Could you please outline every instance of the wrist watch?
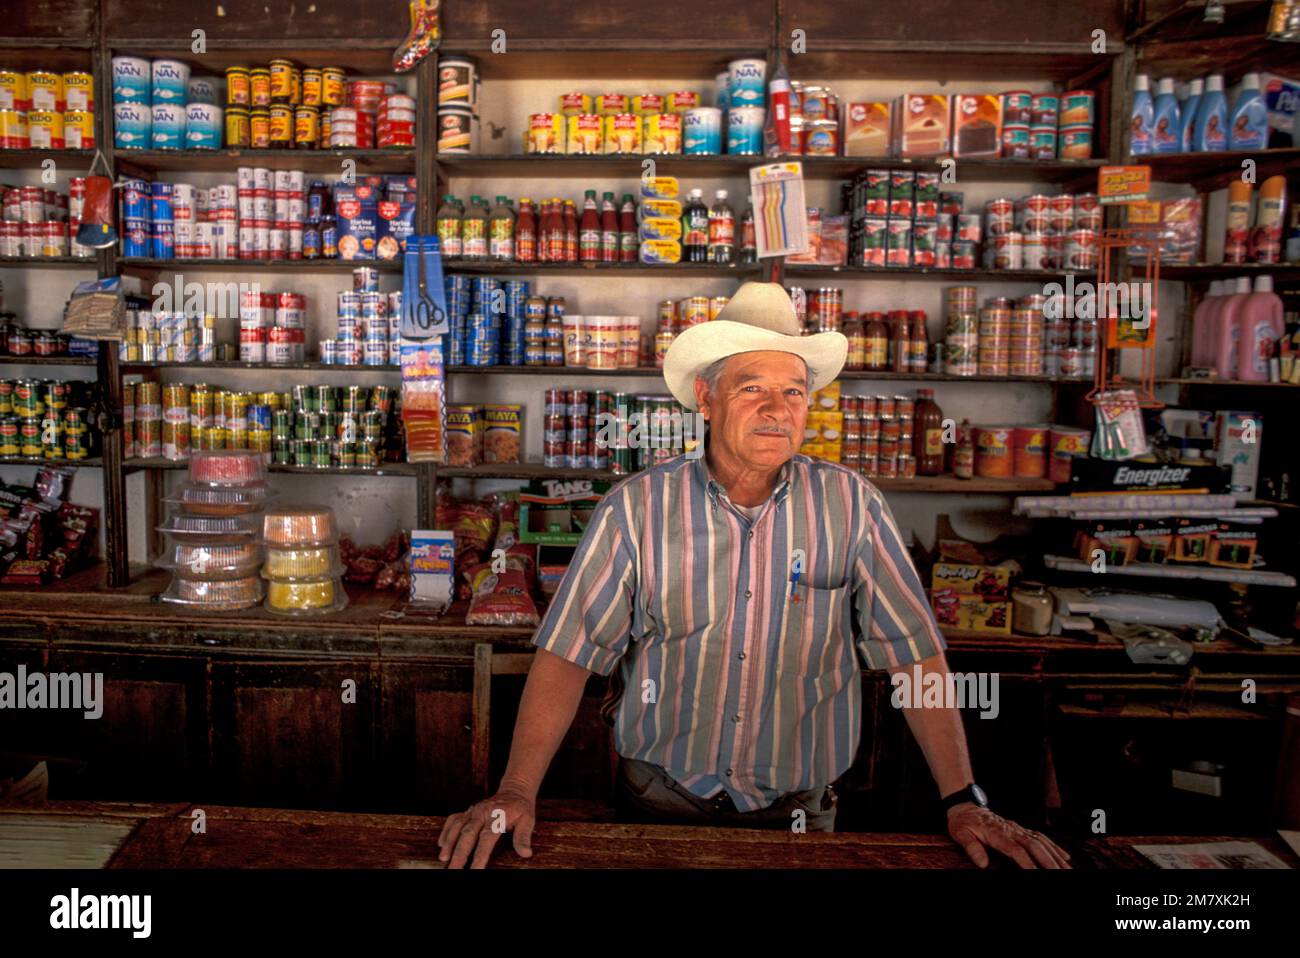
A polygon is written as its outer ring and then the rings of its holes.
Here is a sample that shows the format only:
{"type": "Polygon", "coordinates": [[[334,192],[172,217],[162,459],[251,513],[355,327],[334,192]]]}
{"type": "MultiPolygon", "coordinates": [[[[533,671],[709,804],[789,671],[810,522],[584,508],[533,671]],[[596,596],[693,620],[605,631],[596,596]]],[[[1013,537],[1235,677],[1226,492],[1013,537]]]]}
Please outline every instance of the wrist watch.
{"type": "Polygon", "coordinates": [[[989,805],[986,793],[976,784],[972,783],[964,788],[943,798],[941,803],[946,811],[958,805],[969,802],[986,809],[989,805]]]}

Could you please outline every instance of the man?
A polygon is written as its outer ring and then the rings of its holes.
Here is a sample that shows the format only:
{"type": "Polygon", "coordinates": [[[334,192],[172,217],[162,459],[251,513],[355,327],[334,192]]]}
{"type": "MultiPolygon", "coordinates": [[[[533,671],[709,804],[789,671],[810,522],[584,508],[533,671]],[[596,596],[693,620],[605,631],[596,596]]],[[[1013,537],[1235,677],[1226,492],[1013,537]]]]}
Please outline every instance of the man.
{"type": "MultiPolygon", "coordinates": [[[[839,332],[802,336],[789,297],[778,284],[747,283],[714,321],[691,328],[673,341],[663,374],[677,400],[702,414],[709,425],[703,458],[680,457],[622,482],[602,500],[535,638],[538,651],[523,693],[510,758],[497,794],[448,819],[439,838],[441,860],[484,867],[503,829],[513,831],[515,851],[530,858],[536,796],[543,777],[573,718],[590,674],[619,671],[622,690],[615,726],[620,811],[630,819],[790,829],[800,819],[808,830],[833,830],[834,802],[829,786],[852,764],[862,721],[860,668],[947,673],[943,641],[888,507],[875,487],[845,467],[798,455],[812,391],[832,383],[844,364],[848,343],[839,332]]],[[[1026,867],[1066,867],[1067,855],[1048,839],[991,813],[971,773],[960,713],[952,708],[922,708],[904,713],[946,801],[950,834],[982,868],[992,847],[1026,867]]]]}

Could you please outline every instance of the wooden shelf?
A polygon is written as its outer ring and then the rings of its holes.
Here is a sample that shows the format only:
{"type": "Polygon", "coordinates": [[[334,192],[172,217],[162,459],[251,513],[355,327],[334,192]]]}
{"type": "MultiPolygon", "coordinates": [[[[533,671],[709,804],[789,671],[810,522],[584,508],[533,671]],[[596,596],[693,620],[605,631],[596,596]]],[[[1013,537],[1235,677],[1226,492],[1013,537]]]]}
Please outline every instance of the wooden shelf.
{"type": "Polygon", "coordinates": [[[396,364],[374,365],[352,365],[324,364],[317,362],[285,363],[264,363],[233,361],[189,362],[166,362],[162,361],[148,362],[137,361],[131,362],[123,361],[119,367],[125,372],[144,369],[165,369],[170,368],[183,369],[202,368],[225,369],[246,369],[272,371],[290,369],[321,371],[376,372],[374,373],[400,371],[401,366],[396,364]]]}
{"type": "Polygon", "coordinates": [[[62,163],[75,168],[77,173],[88,166],[94,155],[94,150],[6,150],[0,149],[0,169],[13,169],[17,170],[40,169],[45,159],[53,159],[57,164],[62,163]]]}
{"type": "Polygon", "coordinates": [[[651,367],[608,369],[590,369],[586,367],[566,366],[513,366],[507,365],[485,366],[473,366],[458,365],[445,367],[446,375],[511,375],[544,376],[552,378],[563,378],[572,376],[591,377],[614,377],[662,379],[662,369],[651,367]]]}
{"type": "Polygon", "coordinates": [[[1295,578],[1284,573],[1262,570],[1243,570],[1178,564],[1169,566],[1144,563],[1134,563],[1117,567],[1108,567],[1105,573],[1095,572],[1090,563],[1068,556],[1044,555],[1044,562],[1050,569],[1096,575],[1153,578],[1187,581],[1206,581],[1274,586],[1291,588],[1297,585],[1295,578]]]}
{"type": "Polygon", "coordinates": [[[1299,388],[1297,384],[1277,382],[1263,382],[1198,378],[1158,378],[1154,382],[1159,385],[1172,385],[1198,387],[1262,389],[1279,389],[1283,390],[1299,388]]]}
{"type": "Polygon", "coordinates": [[[1256,164],[1256,182],[1261,183],[1271,175],[1292,173],[1300,164],[1300,148],[1145,155],[1130,158],[1130,163],[1152,167],[1152,180],[1191,184],[1201,190],[1211,190],[1223,187],[1241,176],[1243,160],[1253,160],[1256,164]]]}
{"type": "Polygon", "coordinates": [[[1206,281],[1243,276],[1270,275],[1278,282],[1293,282],[1300,281],[1300,264],[1294,263],[1264,264],[1254,263],[1242,264],[1201,263],[1184,266],[1176,265],[1161,266],[1161,279],[1187,282],[1206,281]]]}
{"type": "Polygon", "coordinates": [[[0,355],[0,364],[7,365],[52,365],[75,366],[94,366],[98,361],[94,358],[73,357],[65,355],[59,356],[12,356],[0,355]]]}
{"type": "Polygon", "coordinates": [[[0,269],[55,268],[78,268],[95,271],[98,267],[97,258],[93,256],[85,257],[59,256],[61,257],[25,256],[21,257],[0,257],[0,269]]]}
{"type": "Polygon", "coordinates": [[[1064,278],[1071,273],[1076,276],[1095,276],[1096,270],[1022,270],[977,268],[973,269],[945,269],[929,267],[879,267],[791,263],[788,259],[782,271],[785,276],[841,277],[851,279],[885,279],[920,278],[945,281],[1028,282],[1042,283],[1064,278]]]}
{"type": "MultiPolygon", "coordinates": [[[[459,365],[445,367],[446,375],[510,375],[545,376],[560,379],[568,377],[610,377],[662,379],[662,369],[651,367],[608,369],[593,369],[571,366],[470,366],[459,365]]],[[[943,373],[900,373],[888,371],[843,370],[837,378],[842,380],[974,383],[1027,383],[1092,385],[1091,377],[1031,376],[1005,376],[983,375],[966,376],[943,373]]],[[[340,367],[323,367],[327,369],[340,367]]]]}
{"type": "Polygon", "coordinates": [[[555,41],[509,37],[509,55],[493,55],[488,29],[480,30],[481,40],[444,40],[437,52],[439,57],[470,56],[476,58],[483,83],[507,80],[550,79],[562,75],[566,81],[603,80],[647,82],[647,78],[660,77],[688,80],[691,84],[712,84],[717,74],[726,70],[729,61],[742,58],[766,58],[765,46],[728,48],[716,39],[707,37],[693,38],[678,35],[670,45],[658,39],[639,43],[633,39],[604,38],[593,41],[574,39],[555,41]]]}
{"type": "Polygon", "coordinates": [[[233,172],[240,166],[263,167],[278,170],[303,170],[307,172],[325,174],[343,174],[343,160],[354,160],[357,173],[385,173],[410,174],[415,172],[416,161],[414,149],[261,150],[246,149],[154,151],[156,150],[115,150],[115,159],[120,172],[133,169],[145,172],[233,172]]]}
{"type": "Polygon", "coordinates": [[[467,261],[451,259],[442,261],[444,273],[503,274],[542,274],[581,275],[595,273],[652,274],[673,273],[684,275],[732,277],[745,277],[760,274],[763,268],[758,264],[741,264],[723,265],[708,263],[653,264],[631,263],[528,263],[493,261],[467,261]]]}
{"type": "Polygon", "coordinates": [[[89,457],[81,460],[57,459],[31,459],[20,457],[5,456],[0,458],[0,465],[15,465],[39,467],[39,466],[52,465],[61,466],[68,465],[72,466],[98,468],[102,467],[102,459],[98,457],[89,457]]]}
{"type": "MultiPolygon", "coordinates": [[[[303,467],[273,463],[267,467],[269,472],[279,474],[325,475],[343,475],[363,477],[412,477],[416,475],[416,464],[401,462],[385,462],[378,468],[365,468],[333,466],[329,467],[303,467]]],[[[123,466],[126,472],[145,470],[188,470],[188,460],[171,460],[163,458],[133,458],[124,460],[123,466]]]]}
{"type": "MultiPolygon", "coordinates": [[[[572,155],[560,154],[439,154],[437,158],[440,170],[453,176],[579,178],[620,177],[639,180],[644,160],[653,160],[658,174],[685,177],[747,177],[750,168],[779,161],[800,161],[807,179],[841,179],[870,168],[942,171],[941,158],[912,159],[887,157],[759,156],[702,156],[679,154],[572,155]]],[[[1096,178],[1097,170],[1106,162],[1100,159],[1053,160],[982,159],[956,157],[957,179],[984,182],[1046,181],[1051,182],[1080,182],[1096,178]]]]}
{"type": "MultiPolygon", "coordinates": [[[[265,66],[274,58],[289,58],[300,66],[310,67],[341,66],[354,78],[360,76],[395,76],[391,60],[397,40],[347,38],[344,42],[317,41],[282,37],[247,38],[234,40],[222,40],[209,31],[205,51],[201,56],[193,54],[191,38],[186,30],[182,39],[173,40],[154,37],[108,37],[105,42],[113,53],[153,58],[173,58],[189,63],[197,71],[220,76],[229,65],[265,66]]],[[[402,17],[405,30],[405,10],[402,17]]]]}
{"type": "Polygon", "coordinates": [[[548,467],[539,463],[522,463],[518,464],[483,464],[469,467],[435,466],[437,477],[486,479],[490,478],[525,479],[589,479],[599,481],[617,481],[628,476],[607,470],[555,467],[548,467]]]}
{"type": "Polygon", "coordinates": [[[1042,383],[1068,385],[1092,385],[1093,381],[1092,377],[1068,377],[1048,375],[1003,376],[993,375],[975,375],[969,376],[946,373],[923,372],[925,373],[857,370],[845,370],[836,378],[848,380],[887,381],[943,382],[962,383],[980,382],[997,383],[1042,383]]]}
{"type": "Polygon", "coordinates": [[[302,273],[311,272],[347,272],[359,267],[369,267],[385,273],[401,273],[403,267],[402,260],[344,260],[340,259],[260,260],[230,259],[165,259],[130,257],[119,257],[117,261],[122,269],[130,271],[168,271],[201,270],[302,273]]]}

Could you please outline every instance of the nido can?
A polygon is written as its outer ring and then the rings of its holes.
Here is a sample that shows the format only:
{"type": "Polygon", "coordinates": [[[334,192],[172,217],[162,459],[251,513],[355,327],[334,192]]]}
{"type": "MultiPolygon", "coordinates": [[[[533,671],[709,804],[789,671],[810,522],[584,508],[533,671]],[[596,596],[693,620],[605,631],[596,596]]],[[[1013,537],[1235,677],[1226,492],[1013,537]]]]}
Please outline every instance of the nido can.
{"type": "Polygon", "coordinates": [[[16,110],[0,109],[0,149],[28,149],[30,142],[29,133],[25,113],[16,110]]]}
{"type": "Polygon", "coordinates": [[[28,72],[26,76],[30,109],[34,111],[61,112],[65,109],[63,79],[60,74],[40,70],[28,72]]]}
{"type": "Polygon", "coordinates": [[[63,89],[64,111],[80,111],[93,113],[94,107],[94,83],[92,74],[81,72],[69,72],[63,74],[63,89]]]}
{"type": "Polygon", "coordinates": [[[32,110],[27,115],[30,149],[55,149],[60,150],[65,148],[64,123],[63,113],[40,110],[32,110]]]}
{"type": "Polygon", "coordinates": [[[94,122],[93,112],[81,110],[70,110],[63,113],[64,125],[64,133],[66,149],[95,149],[94,122]]]}

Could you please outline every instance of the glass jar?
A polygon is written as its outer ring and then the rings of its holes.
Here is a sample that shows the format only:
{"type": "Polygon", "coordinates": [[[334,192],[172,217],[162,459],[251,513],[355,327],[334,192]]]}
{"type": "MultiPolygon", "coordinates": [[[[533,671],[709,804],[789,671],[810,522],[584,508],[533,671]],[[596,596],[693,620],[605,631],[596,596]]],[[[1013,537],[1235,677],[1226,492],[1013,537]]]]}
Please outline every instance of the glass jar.
{"type": "Polygon", "coordinates": [[[1039,582],[1023,581],[1012,590],[1013,612],[1013,631],[1019,634],[1043,636],[1050,634],[1053,615],[1053,600],[1045,585],[1039,582]]]}

